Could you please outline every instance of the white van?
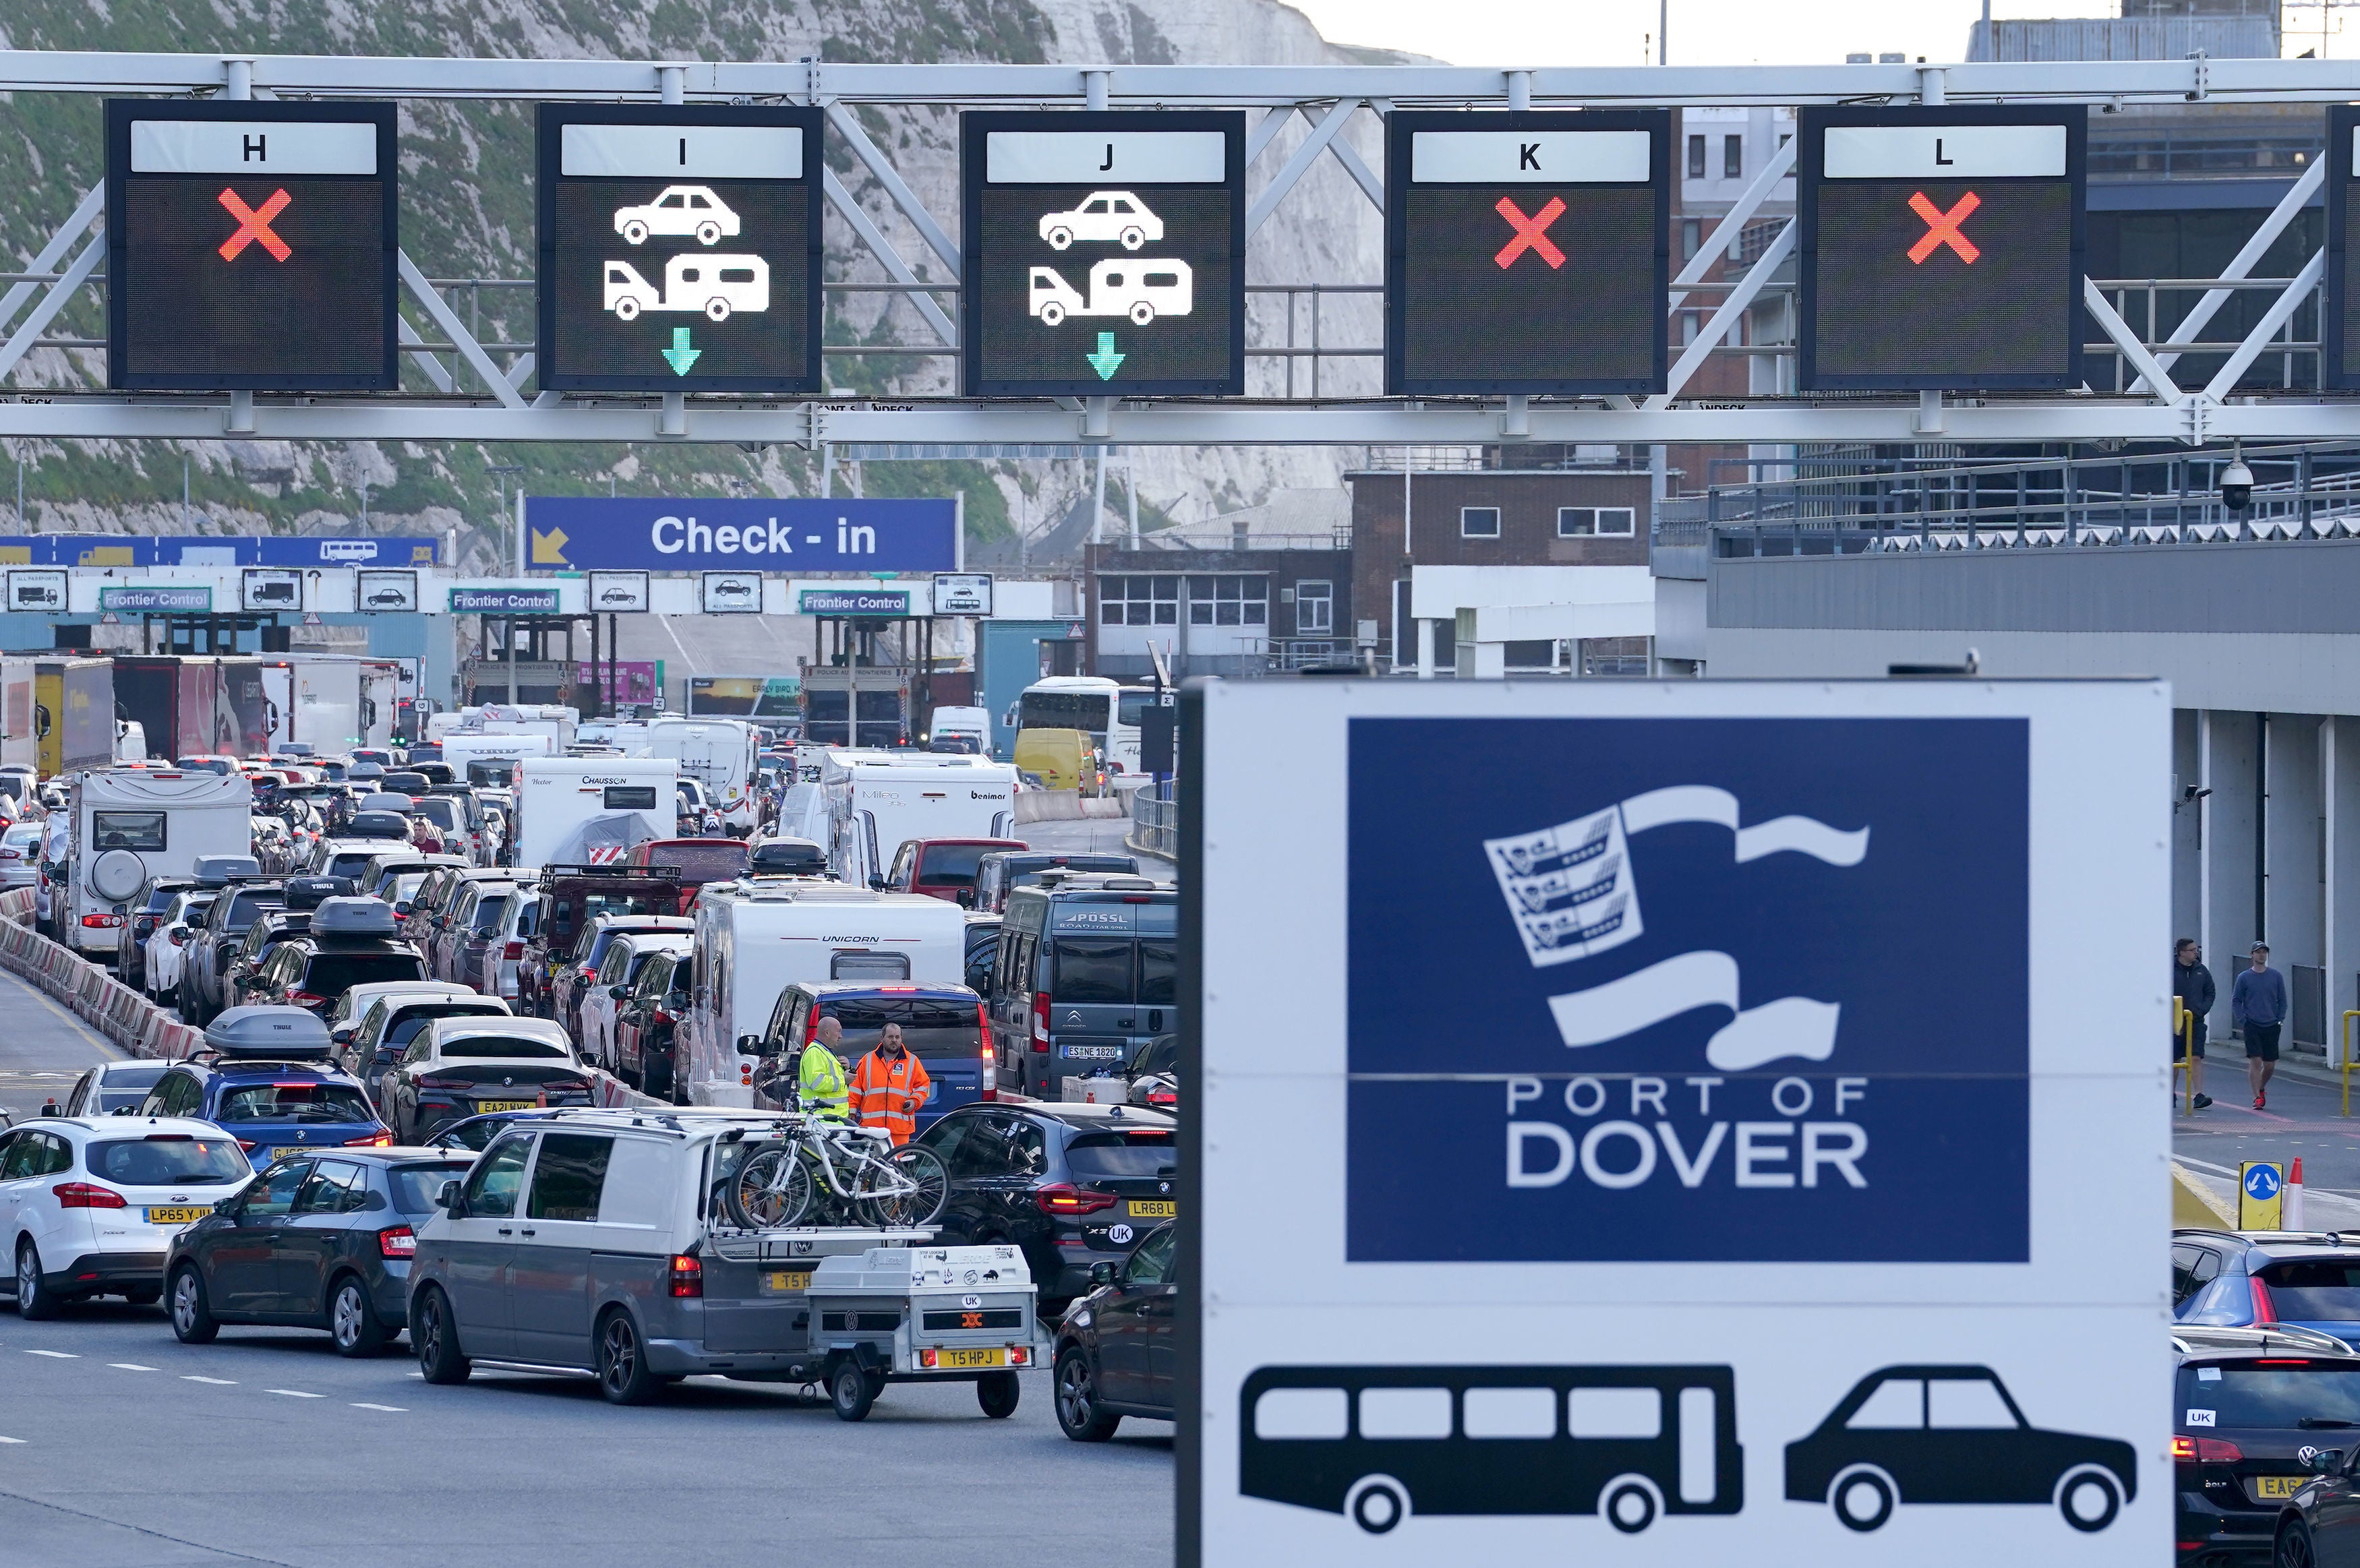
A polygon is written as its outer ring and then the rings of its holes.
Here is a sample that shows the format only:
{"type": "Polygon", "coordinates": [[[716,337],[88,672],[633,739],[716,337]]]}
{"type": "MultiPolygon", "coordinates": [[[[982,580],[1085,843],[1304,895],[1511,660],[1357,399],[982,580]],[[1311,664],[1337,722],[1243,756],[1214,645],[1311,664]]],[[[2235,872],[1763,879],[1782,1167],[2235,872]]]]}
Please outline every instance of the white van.
{"type": "Polygon", "coordinates": [[[885,876],[900,845],[909,839],[1008,837],[1013,825],[1017,773],[1013,765],[978,756],[871,750],[829,750],[822,759],[820,790],[826,816],[826,845],[832,868],[840,880],[859,887],[885,876]]]}
{"type": "Polygon", "coordinates": [[[517,806],[508,845],[508,864],[519,867],[617,861],[637,843],[676,836],[678,766],[668,758],[526,758],[520,766],[516,787],[517,806]]]}
{"type": "Polygon", "coordinates": [[[963,738],[973,741],[977,755],[988,756],[991,748],[990,716],[988,708],[970,706],[943,706],[933,709],[927,740],[932,746],[951,738],[963,738]]]}
{"type": "Polygon", "coordinates": [[[643,756],[677,760],[681,775],[699,780],[712,807],[719,812],[726,828],[743,837],[757,826],[759,804],[754,786],[760,740],[755,726],[748,721],[731,718],[665,718],[647,724],[643,756]]]}
{"type": "Polygon", "coordinates": [[[129,917],[127,908],[155,877],[191,877],[197,857],[252,854],[252,798],[250,781],[242,774],[219,775],[206,770],[124,769],[78,773],[71,781],[71,827],[62,907],[53,911],[60,940],[96,963],[115,954],[120,943],[118,930],[129,917]]]}
{"type": "Polygon", "coordinates": [[[762,1033],[781,990],[792,982],[856,979],[884,983],[964,983],[966,916],[956,904],[923,895],[876,892],[864,887],[783,882],[709,884],[700,890],[695,908],[690,1013],[677,1025],[675,1060],[682,1062],[692,1104],[751,1107],[748,1073],[759,1053],[740,1056],[738,1041],[762,1033]]]}

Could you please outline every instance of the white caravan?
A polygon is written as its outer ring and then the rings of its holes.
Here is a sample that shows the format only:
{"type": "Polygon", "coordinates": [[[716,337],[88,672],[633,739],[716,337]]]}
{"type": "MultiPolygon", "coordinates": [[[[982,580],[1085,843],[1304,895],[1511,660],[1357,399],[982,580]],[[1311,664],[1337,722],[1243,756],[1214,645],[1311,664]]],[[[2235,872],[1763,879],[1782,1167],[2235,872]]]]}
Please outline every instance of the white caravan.
{"type": "Polygon", "coordinates": [[[790,982],[858,980],[884,984],[961,984],[964,978],[966,912],[953,903],[919,894],[887,893],[816,882],[708,884],[698,895],[692,947],[693,993],[692,1007],[677,1027],[677,1053],[693,1104],[750,1106],[748,1071],[757,1057],[738,1054],[739,1039],[762,1033],[780,993],[790,982]]]}
{"type": "Polygon", "coordinates": [[[207,770],[126,768],[87,772],[72,776],[71,823],[63,904],[53,911],[60,941],[96,962],[113,957],[119,946],[118,930],[128,918],[128,909],[155,877],[191,877],[197,856],[249,855],[252,852],[252,797],[250,780],[242,774],[219,775],[207,770]]]}
{"type": "Polygon", "coordinates": [[[527,758],[520,764],[516,787],[516,812],[510,830],[508,864],[520,869],[555,864],[617,863],[638,843],[677,835],[677,766],[667,758],[527,758]]]}
{"type": "Polygon", "coordinates": [[[1193,306],[1192,272],[1187,263],[1168,259],[1109,258],[1094,264],[1088,276],[1089,292],[1087,299],[1054,268],[1035,266],[1030,269],[1030,313],[1053,329],[1070,317],[1126,317],[1135,326],[1146,326],[1159,316],[1190,315],[1193,306]]]}
{"type": "Polygon", "coordinates": [[[978,756],[872,750],[830,750],[822,757],[820,787],[826,824],[825,844],[832,870],[843,882],[862,887],[885,876],[901,844],[911,839],[1007,837],[1013,826],[1017,772],[1013,765],[978,756]]]}
{"type": "Polygon", "coordinates": [[[736,718],[665,718],[648,724],[642,756],[677,759],[682,776],[698,779],[727,828],[742,836],[753,831],[759,811],[755,785],[760,738],[753,724],[736,718]]]}
{"type": "Polygon", "coordinates": [[[605,262],[604,308],[628,322],[644,312],[701,312],[714,322],[725,321],[734,311],[762,312],[770,308],[770,269],[766,258],[754,255],[686,253],[669,258],[664,268],[664,289],[661,293],[629,264],[620,261],[605,262]]]}

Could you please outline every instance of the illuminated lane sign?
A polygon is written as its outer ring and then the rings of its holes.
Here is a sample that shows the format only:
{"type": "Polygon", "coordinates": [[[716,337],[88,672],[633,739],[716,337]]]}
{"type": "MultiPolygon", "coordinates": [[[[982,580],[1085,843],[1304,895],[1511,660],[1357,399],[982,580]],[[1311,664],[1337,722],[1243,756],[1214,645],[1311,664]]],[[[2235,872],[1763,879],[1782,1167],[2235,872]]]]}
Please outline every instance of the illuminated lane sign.
{"type": "Polygon", "coordinates": [[[1672,121],[1667,112],[1493,113],[1401,111],[1387,118],[1387,391],[1400,395],[1649,393],[1665,387],[1672,121]]]}
{"type": "Polygon", "coordinates": [[[1800,114],[1797,191],[1799,229],[1800,385],[1803,389],[2060,389],[2080,386],[2086,324],[2082,304],[2086,111],[2080,107],[1806,108],[1800,114]]]}
{"type": "Polygon", "coordinates": [[[144,390],[393,390],[398,384],[396,318],[398,206],[395,110],[391,104],[149,100],[107,103],[108,383],[115,388],[144,390]]]}
{"type": "Polygon", "coordinates": [[[822,110],[789,107],[542,104],[540,113],[538,376],[545,388],[574,390],[812,392],[821,390],[822,110]]]}
{"type": "Polygon", "coordinates": [[[1087,113],[968,113],[962,117],[962,177],[967,225],[961,305],[962,383],[967,396],[1174,396],[1241,394],[1244,389],[1244,116],[1233,113],[1120,111],[1087,113]]]}
{"type": "Polygon", "coordinates": [[[2360,278],[2354,270],[2360,266],[2360,245],[2354,245],[2351,231],[2355,217],[2352,185],[2360,166],[2360,108],[2337,105],[2328,109],[2326,196],[2327,207],[2325,330],[2322,332],[2322,387],[2347,389],[2360,386],[2360,321],[2355,321],[2355,310],[2360,308],[2360,278]]]}

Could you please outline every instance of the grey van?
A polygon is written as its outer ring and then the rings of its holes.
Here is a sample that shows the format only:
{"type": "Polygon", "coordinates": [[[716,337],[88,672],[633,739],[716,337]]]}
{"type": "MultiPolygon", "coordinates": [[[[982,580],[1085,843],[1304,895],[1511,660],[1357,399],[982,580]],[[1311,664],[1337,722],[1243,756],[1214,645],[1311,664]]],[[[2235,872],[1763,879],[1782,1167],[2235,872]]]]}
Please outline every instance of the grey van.
{"type": "Polygon", "coordinates": [[[1000,1088],[1038,1098],[1061,1099],[1065,1080],[1117,1072],[1142,1043],[1177,1029],[1177,891],[1143,877],[1083,874],[1045,886],[1016,887],[1009,896],[991,979],[989,1003],[998,1054],[1000,1088]]]}

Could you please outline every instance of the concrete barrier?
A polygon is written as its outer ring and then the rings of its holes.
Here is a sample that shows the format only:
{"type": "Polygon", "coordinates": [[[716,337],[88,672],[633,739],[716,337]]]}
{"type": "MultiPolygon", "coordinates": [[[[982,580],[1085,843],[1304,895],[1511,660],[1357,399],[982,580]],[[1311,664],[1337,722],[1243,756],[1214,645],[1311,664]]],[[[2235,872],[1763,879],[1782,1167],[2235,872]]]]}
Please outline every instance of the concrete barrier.
{"type": "Polygon", "coordinates": [[[1117,797],[1083,797],[1075,789],[1043,790],[1022,790],[1016,797],[1015,821],[1019,825],[1041,821],[1072,821],[1090,819],[1120,819],[1131,814],[1127,800],[1117,797]]]}

